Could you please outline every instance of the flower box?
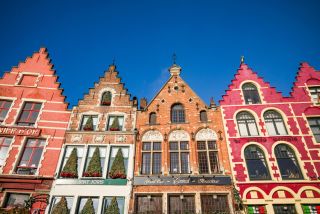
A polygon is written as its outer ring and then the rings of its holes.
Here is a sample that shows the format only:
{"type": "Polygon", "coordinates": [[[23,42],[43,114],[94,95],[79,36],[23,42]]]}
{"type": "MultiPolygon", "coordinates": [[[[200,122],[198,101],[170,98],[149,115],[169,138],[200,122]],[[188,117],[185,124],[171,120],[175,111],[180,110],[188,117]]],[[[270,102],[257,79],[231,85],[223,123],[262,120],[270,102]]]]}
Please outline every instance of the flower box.
{"type": "Polygon", "coordinates": [[[102,105],[110,106],[111,105],[111,101],[102,101],[102,105]]]}
{"type": "Polygon", "coordinates": [[[66,178],[77,178],[78,177],[75,173],[65,172],[61,172],[60,175],[61,177],[66,178]]]}
{"type": "Polygon", "coordinates": [[[101,173],[97,172],[92,173],[86,172],[84,172],[83,176],[86,177],[100,177],[103,175],[101,173]]]}
{"type": "Polygon", "coordinates": [[[113,131],[120,131],[120,128],[111,128],[108,130],[113,131]]]}
{"type": "Polygon", "coordinates": [[[122,179],[126,179],[126,174],[121,173],[117,173],[113,174],[109,173],[110,178],[115,179],[120,179],[118,178],[122,179]]]}

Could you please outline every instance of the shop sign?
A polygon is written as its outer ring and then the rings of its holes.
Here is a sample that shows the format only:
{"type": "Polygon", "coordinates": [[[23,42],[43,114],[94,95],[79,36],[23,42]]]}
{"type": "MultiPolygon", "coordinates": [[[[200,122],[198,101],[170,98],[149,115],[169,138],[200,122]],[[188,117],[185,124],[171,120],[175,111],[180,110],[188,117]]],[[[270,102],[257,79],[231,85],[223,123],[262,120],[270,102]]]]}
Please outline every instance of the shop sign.
{"type": "Polygon", "coordinates": [[[41,129],[34,128],[20,127],[10,127],[0,126],[0,134],[11,135],[18,135],[29,136],[36,137],[40,135],[41,129]]]}
{"type": "Polygon", "coordinates": [[[178,185],[176,186],[183,185],[230,185],[231,183],[231,178],[227,176],[176,176],[178,177],[172,176],[141,176],[137,177],[134,177],[134,185],[149,185],[153,186],[170,185],[178,185]]]}
{"type": "Polygon", "coordinates": [[[127,179],[57,179],[56,182],[57,185],[126,185],[127,183],[127,179]]]}

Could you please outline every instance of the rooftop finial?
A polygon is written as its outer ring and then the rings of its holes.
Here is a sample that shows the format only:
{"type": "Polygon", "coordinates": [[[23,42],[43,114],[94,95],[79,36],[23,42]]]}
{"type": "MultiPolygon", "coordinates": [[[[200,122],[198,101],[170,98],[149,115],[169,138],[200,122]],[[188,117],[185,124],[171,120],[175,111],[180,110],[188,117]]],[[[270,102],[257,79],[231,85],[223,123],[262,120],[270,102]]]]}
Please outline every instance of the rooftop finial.
{"type": "Polygon", "coordinates": [[[176,64],[176,59],[177,57],[175,53],[174,52],[172,57],[173,61],[173,64],[176,64]]]}
{"type": "Polygon", "coordinates": [[[244,63],[244,56],[241,56],[241,64],[244,63]]]}
{"type": "Polygon", "coordinates": [[[115,57],[113,57],[112,64],[113,65],[115,65],[115,57]]]}

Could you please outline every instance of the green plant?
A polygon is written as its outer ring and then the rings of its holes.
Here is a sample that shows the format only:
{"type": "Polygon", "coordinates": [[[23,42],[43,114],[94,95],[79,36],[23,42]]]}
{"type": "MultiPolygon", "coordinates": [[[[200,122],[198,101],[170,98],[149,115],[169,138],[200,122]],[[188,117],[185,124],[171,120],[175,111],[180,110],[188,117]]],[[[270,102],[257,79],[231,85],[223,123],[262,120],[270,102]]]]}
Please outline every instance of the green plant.
{"type": "Polygon", "coordinates": [[[73,178],[77,178],[78,176],[78,165],[77,160],[78,162],[77,152],[77,148],[73,148],[73,149],[64,167],[63,168],[62,172],[60,173],[61,177],[73,178]]]}
{"type": "Polygon", "coordinates": [[[120,130],[119,121],[118,117],[114,117],[114,119],[110,128],[110,131],[119,131],[120,130]]]}
{"type": "Polygon", "coordinates": [[[88,131],[93,131],[93,120],[92,116],[89,116],[87,120],[83,129],[83,130],[88,131]]]}
{"type": "Polygon", "coordinates": [[[120,214],[120,212],[116,198],[117,197],[113,197],[110,204],[105,211],[105,214],[120,214]]]}
{"type": "Polygon", "coordinates": [[[119,178],[124,179],[126,178],[126,174],[125,169],[124,160],[121,148],[119,148],[117,153],[110,170],[109,175],[110,177],[114,179],[119,178]]]}
{"type": "Polygon", "coordinates": [[[102,174],[101,162],[100,155],[99,147],[96,147],[94,151],[93,155],[84,174],[85,177],[100,177],[102,174]]]}
{"type": "Polygon", "coordinates": [[[95,214],[95,210],[94,208],[92,199],[89,197],[86,202],[83,208],[84,209],[82,209],[80,214],[95,214]]]}
{"type": "Polygon", "coordinates": [[[57,204],[55,204],[52,210],[51,214],[69,214],[69,211],[67,201],[65,197],[63,195],[60,200],[57,204]]]}

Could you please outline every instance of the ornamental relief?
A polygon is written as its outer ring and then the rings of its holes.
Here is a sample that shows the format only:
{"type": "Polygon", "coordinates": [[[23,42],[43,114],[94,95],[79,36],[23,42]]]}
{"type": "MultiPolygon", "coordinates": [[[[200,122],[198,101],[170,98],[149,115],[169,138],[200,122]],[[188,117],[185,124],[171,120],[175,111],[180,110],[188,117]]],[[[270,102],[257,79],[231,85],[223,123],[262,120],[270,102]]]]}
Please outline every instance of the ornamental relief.
{"type": "Polygon", "coordinates": [[[211,140],[216,140],[217,138],[217,137],[216,133],[212,130],[208,128],[204,128],[206,129],[201,129],[201,130],[197,132],[196,136],[196,140],[198,141],[211,140]]]}
{"type": "Polygon", "coordinates": [[[142,140],[143,141],[163,141],[163,137],[161,133],[159,131],[153,130],[151,130],[147,132],[143,135],[142,140]]]}
{"type": "Polygon", "coordinates": [[[96,137],[95,135],[94,142],[97,143],[102,143],[104,139],[104,136],[102,135],[97,135],[96,137]]]}
{"type": "Polygon", "coordinates": [[[190,141],[190,137],[188,133],[186,131],[182,130],[175,130],[171,132],[169,136],[169,141],[190,141]]]}
{"type": "Polygon", "coordinates": [[[77,143],[81,141],[82,139],[82,135],[76,134],[74,135],[72,135],[71,140],[72,143],[77,143]]]}

